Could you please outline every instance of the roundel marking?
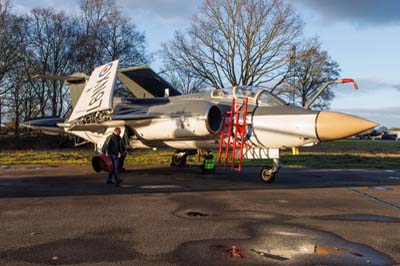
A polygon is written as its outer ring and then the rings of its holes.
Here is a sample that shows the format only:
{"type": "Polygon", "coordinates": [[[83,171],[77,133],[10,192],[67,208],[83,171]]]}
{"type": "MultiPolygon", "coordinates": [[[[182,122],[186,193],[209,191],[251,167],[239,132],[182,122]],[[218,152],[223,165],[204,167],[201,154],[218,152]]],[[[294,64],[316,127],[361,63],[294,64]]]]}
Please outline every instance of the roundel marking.
{"type": "Polygon", "coordinates": [[[109,63],[109,64],[105,66],[102,70],[99,75],[99,77],[102,77],[109,72],[109,71],[112,67],[113,63],[109,63]]]}

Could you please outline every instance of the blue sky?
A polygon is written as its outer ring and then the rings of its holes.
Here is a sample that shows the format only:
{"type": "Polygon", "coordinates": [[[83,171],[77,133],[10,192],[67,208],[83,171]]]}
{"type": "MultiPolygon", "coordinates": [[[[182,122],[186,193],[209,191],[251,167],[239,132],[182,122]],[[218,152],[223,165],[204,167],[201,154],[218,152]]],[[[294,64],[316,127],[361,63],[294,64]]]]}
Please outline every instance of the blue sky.
{"type": "MultiPolygon", "coordinates": [[[[342,77],[354,78],[359,84],[360,90],[355,92],[350,85],[338,86],[335,91],[336,97],[332,104],[332,110],[350,113],[370,119],[389,127],[400,127],[400,0],[333,0],[286,0],[294,5],[305,22],[305,32],[308,37],[319,36],[323,44],[323,48],[340,64],[342,71],[342,77]]],[[[157,52],[162,42],[172,38],[175,30],[183,30],[189,26],[190,20],[201,0],[117,0],[119,6],[123,8],[125,14],[131,17],[141,31],[145,31],[150,51],[157,52]]],[[[33,7],[52,7],[70,12],[76,11],[77,7],[69,1],[41,0],[32,1],[28,0],[13,0],[14,9],[22,13],[27,12],[33,7]]],[[[151,65],[155,70],[159,69],[160,63],[158,57],[151,65]]]]}

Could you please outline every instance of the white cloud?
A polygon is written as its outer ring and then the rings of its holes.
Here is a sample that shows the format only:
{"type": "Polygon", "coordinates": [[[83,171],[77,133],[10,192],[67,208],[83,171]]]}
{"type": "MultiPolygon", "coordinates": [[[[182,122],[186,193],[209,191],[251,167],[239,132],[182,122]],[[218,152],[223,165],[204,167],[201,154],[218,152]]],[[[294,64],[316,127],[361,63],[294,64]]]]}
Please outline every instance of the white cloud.
{"type": "Polygon", "coordinates": [[[152,14],[165,20],[181,20],[181,19],[185,20],[191,17],[195,11],[201,1],[199,0],[191,0],[187,1],[183,0],[150,0],[146,1],[140,0],[116,0],[119,6],[130,11],[132,16],[135,17],[135,12],[144,11],[152,14]]]}
{"type": "Polygon", "coordinates": [[[68,13],[73,13],[77,11],[78,10],[78,6],[77,2],[73,1],[64,1],[42,0],[38,0],[34,1],[26,0],[14,0],[12,1],[13,9],[14,9],[16,13],[21,14],[28,13],[34,8],[53,8],[60,11],[60,10],[64,11],[68,13]]]}
{"type": "Polygon", "coordinates": [[[396,0],[387,0],[383,1],[369,0],[336,0],[332,1],[326,0],[289,0],[295,4],[299,4],[307,8],[317,11],[323,20],[327,22],[348,21],[363,26],[366,24],[372,25],[400,24],[400,1],[396,0]]]}
{"type": "MultiPolygon", "coordinates": [[[[145,13],[149,19],[153,18],[161,19],[165,21],[171,20],[176,21],[186,20],[192,16],[198,6],[201,2],[201,0],[147,0],[116,0],[118,6],[124,11],[126,15],[133,17],[142,17],[145,13]]],[[[33,8],[53,8],[57,10],[63,10],[67,12],[75,12],[78,8],[78,0],[67,1],[43,0],[38,0],[34,1],[28,0],[13,0],[14,10],[19,13],[28,13],[33,8]]]]}

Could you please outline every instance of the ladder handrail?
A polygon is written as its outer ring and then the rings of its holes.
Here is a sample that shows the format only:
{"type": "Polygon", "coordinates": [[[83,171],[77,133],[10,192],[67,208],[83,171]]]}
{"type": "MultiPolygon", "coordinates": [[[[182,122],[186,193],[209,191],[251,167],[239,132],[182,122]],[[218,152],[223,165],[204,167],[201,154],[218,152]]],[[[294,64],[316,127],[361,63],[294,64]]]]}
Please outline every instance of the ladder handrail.
{"type": "Polygon", "coordinates": [[[231,138],[233,127],[233,118],[235,111],[235,98],[233,98],[232,101],[231,107],[231,111],[229,112],[230,116],[229,117],[229,121],[228,125],[229,125],[228,129],[228,133],[227,138],[228,138],[225,151],[225,166],[224,164],[225,169],[226,169],[228,162],[229,152],[229,148],[231,144],[231,138]]]}
{"type": "Polygon", "coordinates": [[[248,98],[245,98],[242,104],[237,111],[235,105],[235,97],[232,100],[231,110],[224,112],[223,126],[221,131],[220,144],[218,163],[218,166],[221,167],[221,161],[224,148],[224,169],[226,169],[228,164],[229,157],[229,153],[231,150],[231,170],[236,170],[241,171],[243,159],[243,150],[245,142],[245,135],[247,126],[247,122],[248,98]],[[235,167],[236,159],[236,153],[239,148],[239,162],[238,167],[235,167]],[[233,133],[233,122],[235,123],[235,129],[233,133]],[[238,142],[238,133],[240,136],[240,142],[238,142]],[[226,121],[229,116],[228,122],[226,121]],[[235,116],[235,121],[233,119],[235,116]],[[225,137],[227,139],[225,142],[225,137]],[[226,129],[228,130],[226,133],[226,129]]]}
{"type": "Polygon", "coordinates": [[[241,135],[240,150],[240,154],[238,170],[241,171],[243,159],[243,149],[245,141],[245,135],[247,127],[247,120],[246,122],[247,116],[248,98],[246,98],[244,104],[243,117],[243,121],[241,135]]]}

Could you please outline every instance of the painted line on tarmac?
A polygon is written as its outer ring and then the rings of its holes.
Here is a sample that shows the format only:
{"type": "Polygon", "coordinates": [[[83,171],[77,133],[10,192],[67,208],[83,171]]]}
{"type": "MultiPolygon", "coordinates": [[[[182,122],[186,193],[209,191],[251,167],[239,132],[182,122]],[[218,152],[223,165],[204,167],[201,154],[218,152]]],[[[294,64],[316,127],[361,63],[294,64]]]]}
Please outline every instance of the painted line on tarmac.
{"type": "Polygon", "coordinates": [[[365,197],[373,200],[390,207],[395,209],[399,211],[400,211],[400,206],[390,202],[386,201],[374,196],[356,189],[352,188],[346,188],[361,195],[365,197]]]}

